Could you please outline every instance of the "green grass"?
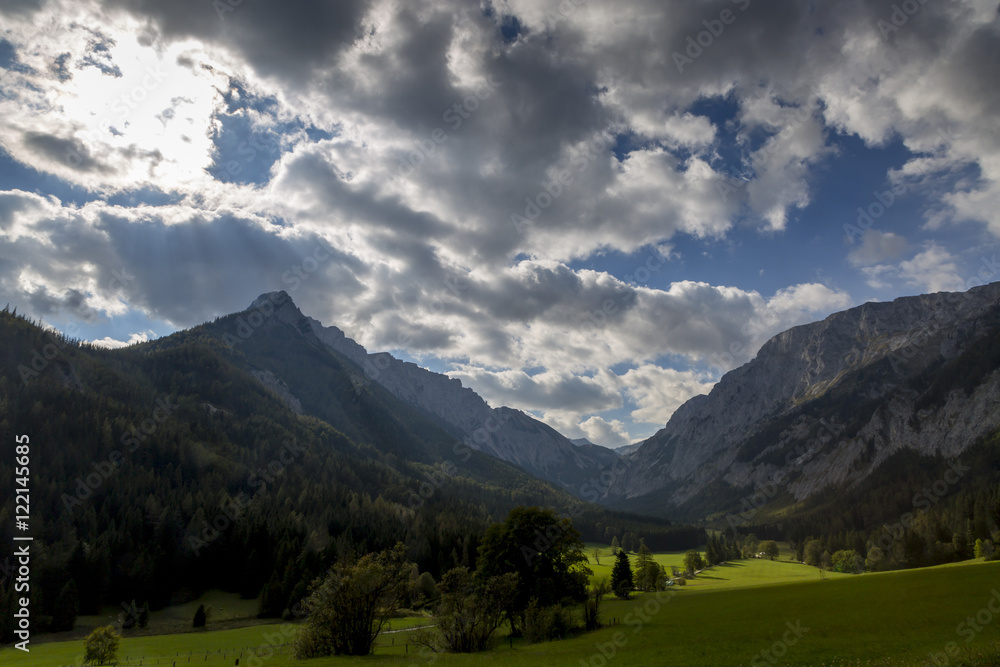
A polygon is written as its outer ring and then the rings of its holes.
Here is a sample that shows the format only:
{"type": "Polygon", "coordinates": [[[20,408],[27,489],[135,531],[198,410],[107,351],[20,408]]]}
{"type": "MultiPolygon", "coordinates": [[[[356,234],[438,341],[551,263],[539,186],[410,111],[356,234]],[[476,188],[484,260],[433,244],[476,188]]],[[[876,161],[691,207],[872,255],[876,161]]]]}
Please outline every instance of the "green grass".
{"type": "MultiPolygon", "coordinates": [[[[751,665],[770,665],[761,651],[778,646],[790,623],[801,628],[802,635],[775,664],[800,665],[918,665],[933,652],[943,656],[949,642],[979,650],[1000,641],[1000,613],[973,636],[968,646],[960,625],[969,616],[992,617],[986,606],[994,590],[1000,590],[1000,563],[971,563],[909,571],[819,579],[815,569],[788,562],[750,560],[714,569],[720,576],[697,589],[694,582],[674,593],[640,595],[630,601],[608,600],[602,614],[614,626],[561,641],[537,645],[516,642],[511,650],[504,639],[494,652],[470,656],[452,655],[430,656],[443,665],[485,665],[511,661],[521,665],[601,665],[601,650],[616,653],[612,663],[636,667],[668,665],[751,665]]],[[[136,658],[159,655],[186,666],[183,656],[193,651],[193,664],[211,667],[235,664],[235,648],[260,646],[282,635],[280,625],[124,639],[122,657],[136,658]]],[[[284,653],[258,663],[245,654],[239,665],[324,667],[351,664],[429,665],[433,662],[416,656],[413,647],[404,655],[405,631],[382,637],[377,655],[361,659],[329,658],[301,663],[284,653]]],[[[9,667],[77,664],[81,641],[33,645],[30,655],[10,649],[0,650],[0,663],[9,667]]],[[[422,619],[406,619],[405,624],[423,624],[422,619]]]]}
{"type": "MultiPolygon", "coordinates": [[[[678,590],[685,592],[714,590],[732,588],[756,587],[765,585],[807,582],[821,579],[820,569],[790,561],[790,554],[783,550],[780,560],[750,559],[736,561],[705,570],[700,574],[687,580],[687,584],[678,590]]],[[[595,561],[592,551],[594,544],[586,551],[589,561],[589,566],[593,572],[592,582],[605,578],[610,582],[612,568],[614,561],[609,548],[603,549],[599,566],[595,561]]],[[[654,560],[664,566],[669,576],[672,566],[683,570],[684,552],[653,554],[654,560]]],[[[829,580],[853,576],[832,572],[826,572],[822,574],[829,580]]],[[[634,568],[637,555],[629,553],[629,558],[634,568]]]]}

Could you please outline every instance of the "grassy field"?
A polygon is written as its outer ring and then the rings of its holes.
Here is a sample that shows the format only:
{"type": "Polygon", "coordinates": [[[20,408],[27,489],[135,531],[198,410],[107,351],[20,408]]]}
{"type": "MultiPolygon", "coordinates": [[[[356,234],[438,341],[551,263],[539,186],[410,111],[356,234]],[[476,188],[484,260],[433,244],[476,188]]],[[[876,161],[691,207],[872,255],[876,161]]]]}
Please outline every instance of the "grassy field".
{"type": "MultiPolygon", "coordinates": [[[[951,642],[957,647],[977,649],[1000,641],[1000,563],[974,563],[889,573],[820,579],[815,569],[793,563],[750,560],[706,571],[682,589],[660,594],[643,594],[629,601],[608,600],[602,614],[611,625],[599,631],[556,642],[534,645],[515,642],[511,649],[505,639],[494,652],[477,655],[420,655],[413,646],[406,648],[406,631],[382,636],[376,656],[361,659],[332,658],[303,662],[292,660],[285,646],[269,658],[251,658],[248,647],[269,655],[269,645],[285,643],[294,626],[266,625],[237,629],[123,639],[120,665],[196,664],[211,667],[234,665],[238,656],[242,667],[259,665],[319,667],[353,664],[380,665],[483,665],[515,661],[520,665],[627,665],[633,667],[668,665],[903,665],[938,664],[960,664],[946,654],[951,642]]],[[[78,665],[82,641],[33,644],[31,653],[0,649],[0,662],[4,667],[78,665]]],[[[422,618],[396,621],[396,628],[426,623],[422,618]]],[[[677,555],[664,555],[667,563],[677,555]]]]}
{"type": "MultiPolygon", "coordinates": [[[[853,576],[826,571],[822,576],[817,568],[790,562],[788,553],[782,553],[782,560],[750,559],[738,561],[706,570],[686,582],[685,591],[754,587],[765,585],[793,583],[820,580],[821,576],[831,579],[853,576]]],[[[589,565],[593,572],[592,580],[599,580],[605,578],[610,582],[612,568],[614,561],[609,549],[603,549],[598,565],[593,556],[593,545],[587,550],[589,565]]],[[[675,553],[654,554],[653,559],[664,566],[669,576],[672,566],[683,570],[684,551],[675,553]]],[[[630,553],[629,558],[634,568],[636,555],[630,553]]]]}

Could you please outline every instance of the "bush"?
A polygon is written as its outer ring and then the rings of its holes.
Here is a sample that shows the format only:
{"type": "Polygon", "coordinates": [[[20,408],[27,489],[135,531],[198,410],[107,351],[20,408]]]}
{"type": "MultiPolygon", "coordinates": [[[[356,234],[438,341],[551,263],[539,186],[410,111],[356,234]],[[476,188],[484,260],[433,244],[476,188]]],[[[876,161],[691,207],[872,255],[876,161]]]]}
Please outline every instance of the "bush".
{"type": "Polygon", "coordinates": [[[852,574],[860,574],[864,569],[865,565],[865,561],[855,550],[839,550],[832,556],[832,569],[837,572],[852,574]]]}
{"type": "Polygon", "coordinates": [[[407,548],[399,542],[392,550],[366,555],[355,562],[349,559],[338,562],[315,586],[303,605],[308,615],[297,636],[293,650],[296,657],[302,659],[332,655],[367,655],[371,653],[377,638],[408,592],[411,565],[406,558],[407,548]]]}
{"type": "Polygon", "coordinates": [[[197,609],[194,616],[193,621],[193,627],[198,628],[206,626],[208,614],[204,605],[202,603],[197,609]]]}
{"type": "Polygon", "coordinates": [[[588,598],[584,604],[584,626],[587,631],[599,629],[602,625],[600,618],[600,609],[604,596],[610,592],[610,588],[606,580],[602,579],[600,582],[593,584],[589,592],[588,598]]]}
{"type": "MultiPolygon", "coordinates": [[[[457,567],[444,574],[438,587],[441,594],[441,600],[435,616],[435,621],[443,650],[450,652],[467,653],[483,651],[492,647],[496,632],[502,624],[505,614],[509,615],[516,598],[519,581],[517,573],[509,573],[477,580],[465,567],[457,567]]],[[[437,650],[436,639],[430,637],[418,638],[418,642],[437,650]]]]}
{"type": "Polygon", "coordinates": [[[113,626],[109,625],[96,628],[84,641],[85,654],[84,659],[84,664],[99,665],[111,664],[116,662],[121,637],[115,631],[113,626]]]}
{"type": "Polygon", "coordinates": [[[525,614],[524,638],[530,643],[535,643],[564,638],[572,627],[571,622],[565,609],[560,605],[554,605],[546,608],[541,607],[537,599],[533,599],[529,604],[525,614]]]}

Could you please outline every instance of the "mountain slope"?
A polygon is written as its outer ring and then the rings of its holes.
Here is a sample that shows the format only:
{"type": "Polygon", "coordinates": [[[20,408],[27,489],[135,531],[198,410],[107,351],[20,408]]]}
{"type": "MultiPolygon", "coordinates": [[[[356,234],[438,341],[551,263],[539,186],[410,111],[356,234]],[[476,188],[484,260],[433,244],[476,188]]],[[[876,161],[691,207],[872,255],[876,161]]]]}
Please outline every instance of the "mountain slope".
{"type": "Polygon", "coordinates": [[[800,502],[827,488],[848,488],[862,481],[901,449],[950,460],[1000,425],[1000,282],[965,292],[902,298],[889,303],[869,303],[781,333],[765,343],[754,360],[726,374],[708,395],[697,396],[680,407],[662,429],[625,458],[630,472],[616,480],[605,500],[612,505],[691,517],[732,510],[740,500],[777,477],[787,502],[800,502]]]}
{"type": "Polygon", "coordinates": [[[260,296],[251,306],[251,311],[273,311],[272,317],[292,326],[305,337],[334,351],[354,364],[352,380],[355,387],[377,385],[420,412],[463,441],[464,445],[517,465],[536,476],[554,482],[580,496],[585,486],[620,459],[612,450],[594,445],[579,447],[550,427],[518,410],[505,407],[492,408],[472,390],[462,386],[460,381],[397,359],[386,353],[370,353],[334,326],[326,327],[316,320],[303,315],[284,291],[260,296]]]}
{"type": "MultiPolygon", "coordinates": [[[[32,606],[33,629],[43,630],[63,587],[72,579],[79,591],[81,613],[96,614],[101,604],[148,600],[154,609],[213,587],[262,597],[262,613],[276,616],[304,595],[309,582],[341,555],[383,549],[402,541],[419,567],[437,576],[458,563],[474,564],[476,546],[486,527],[520,504],[537,505],[568,513],[588,540],[605,539],[606,532],[639,534],[662,548],[686,548],[703,540],[703,532],[597,508],[505,462],[465,446],[431,420],[376,385],[357,388],[351,382],[353,363],[278,319],[234,315],[161,339],[113,351],[81,345],[4,311],[0,313],[0,438],[13,444],[15,435],[29,435],[31,464],[32,606]]],[[[0,563],[12,554],[14,493],[0,500],[0,563]]],[[[0,486],[15,489],[14,447],[0,456],[0,486]]],[[[0,610],[14,591],[0,582],[0,610]]]]}

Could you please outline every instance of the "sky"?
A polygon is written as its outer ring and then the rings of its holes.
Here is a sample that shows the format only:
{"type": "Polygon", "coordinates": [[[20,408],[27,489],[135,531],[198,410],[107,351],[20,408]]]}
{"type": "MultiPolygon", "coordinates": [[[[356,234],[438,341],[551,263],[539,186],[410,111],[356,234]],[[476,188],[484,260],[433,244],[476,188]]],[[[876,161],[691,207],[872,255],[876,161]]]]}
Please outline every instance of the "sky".
{"type": "Polygon", "coordinates": [[[339,328],[372,351],[386,351],[457,378],[492,403],[525,409],[567,435],[615,448],[652,435],[686,399],[709,390],[725,372],[748,361],[773,334],[857,305],[928,292],[962,290],[997,279],[1000,239],[1000,23],[997,0],[842,1],[358,0],[279,2],[262,0],[0,0],[0,301],[75,338],[113,347],[149,340],[245,308],[261,293],[284,288],[304,313],[339,328]]]}

